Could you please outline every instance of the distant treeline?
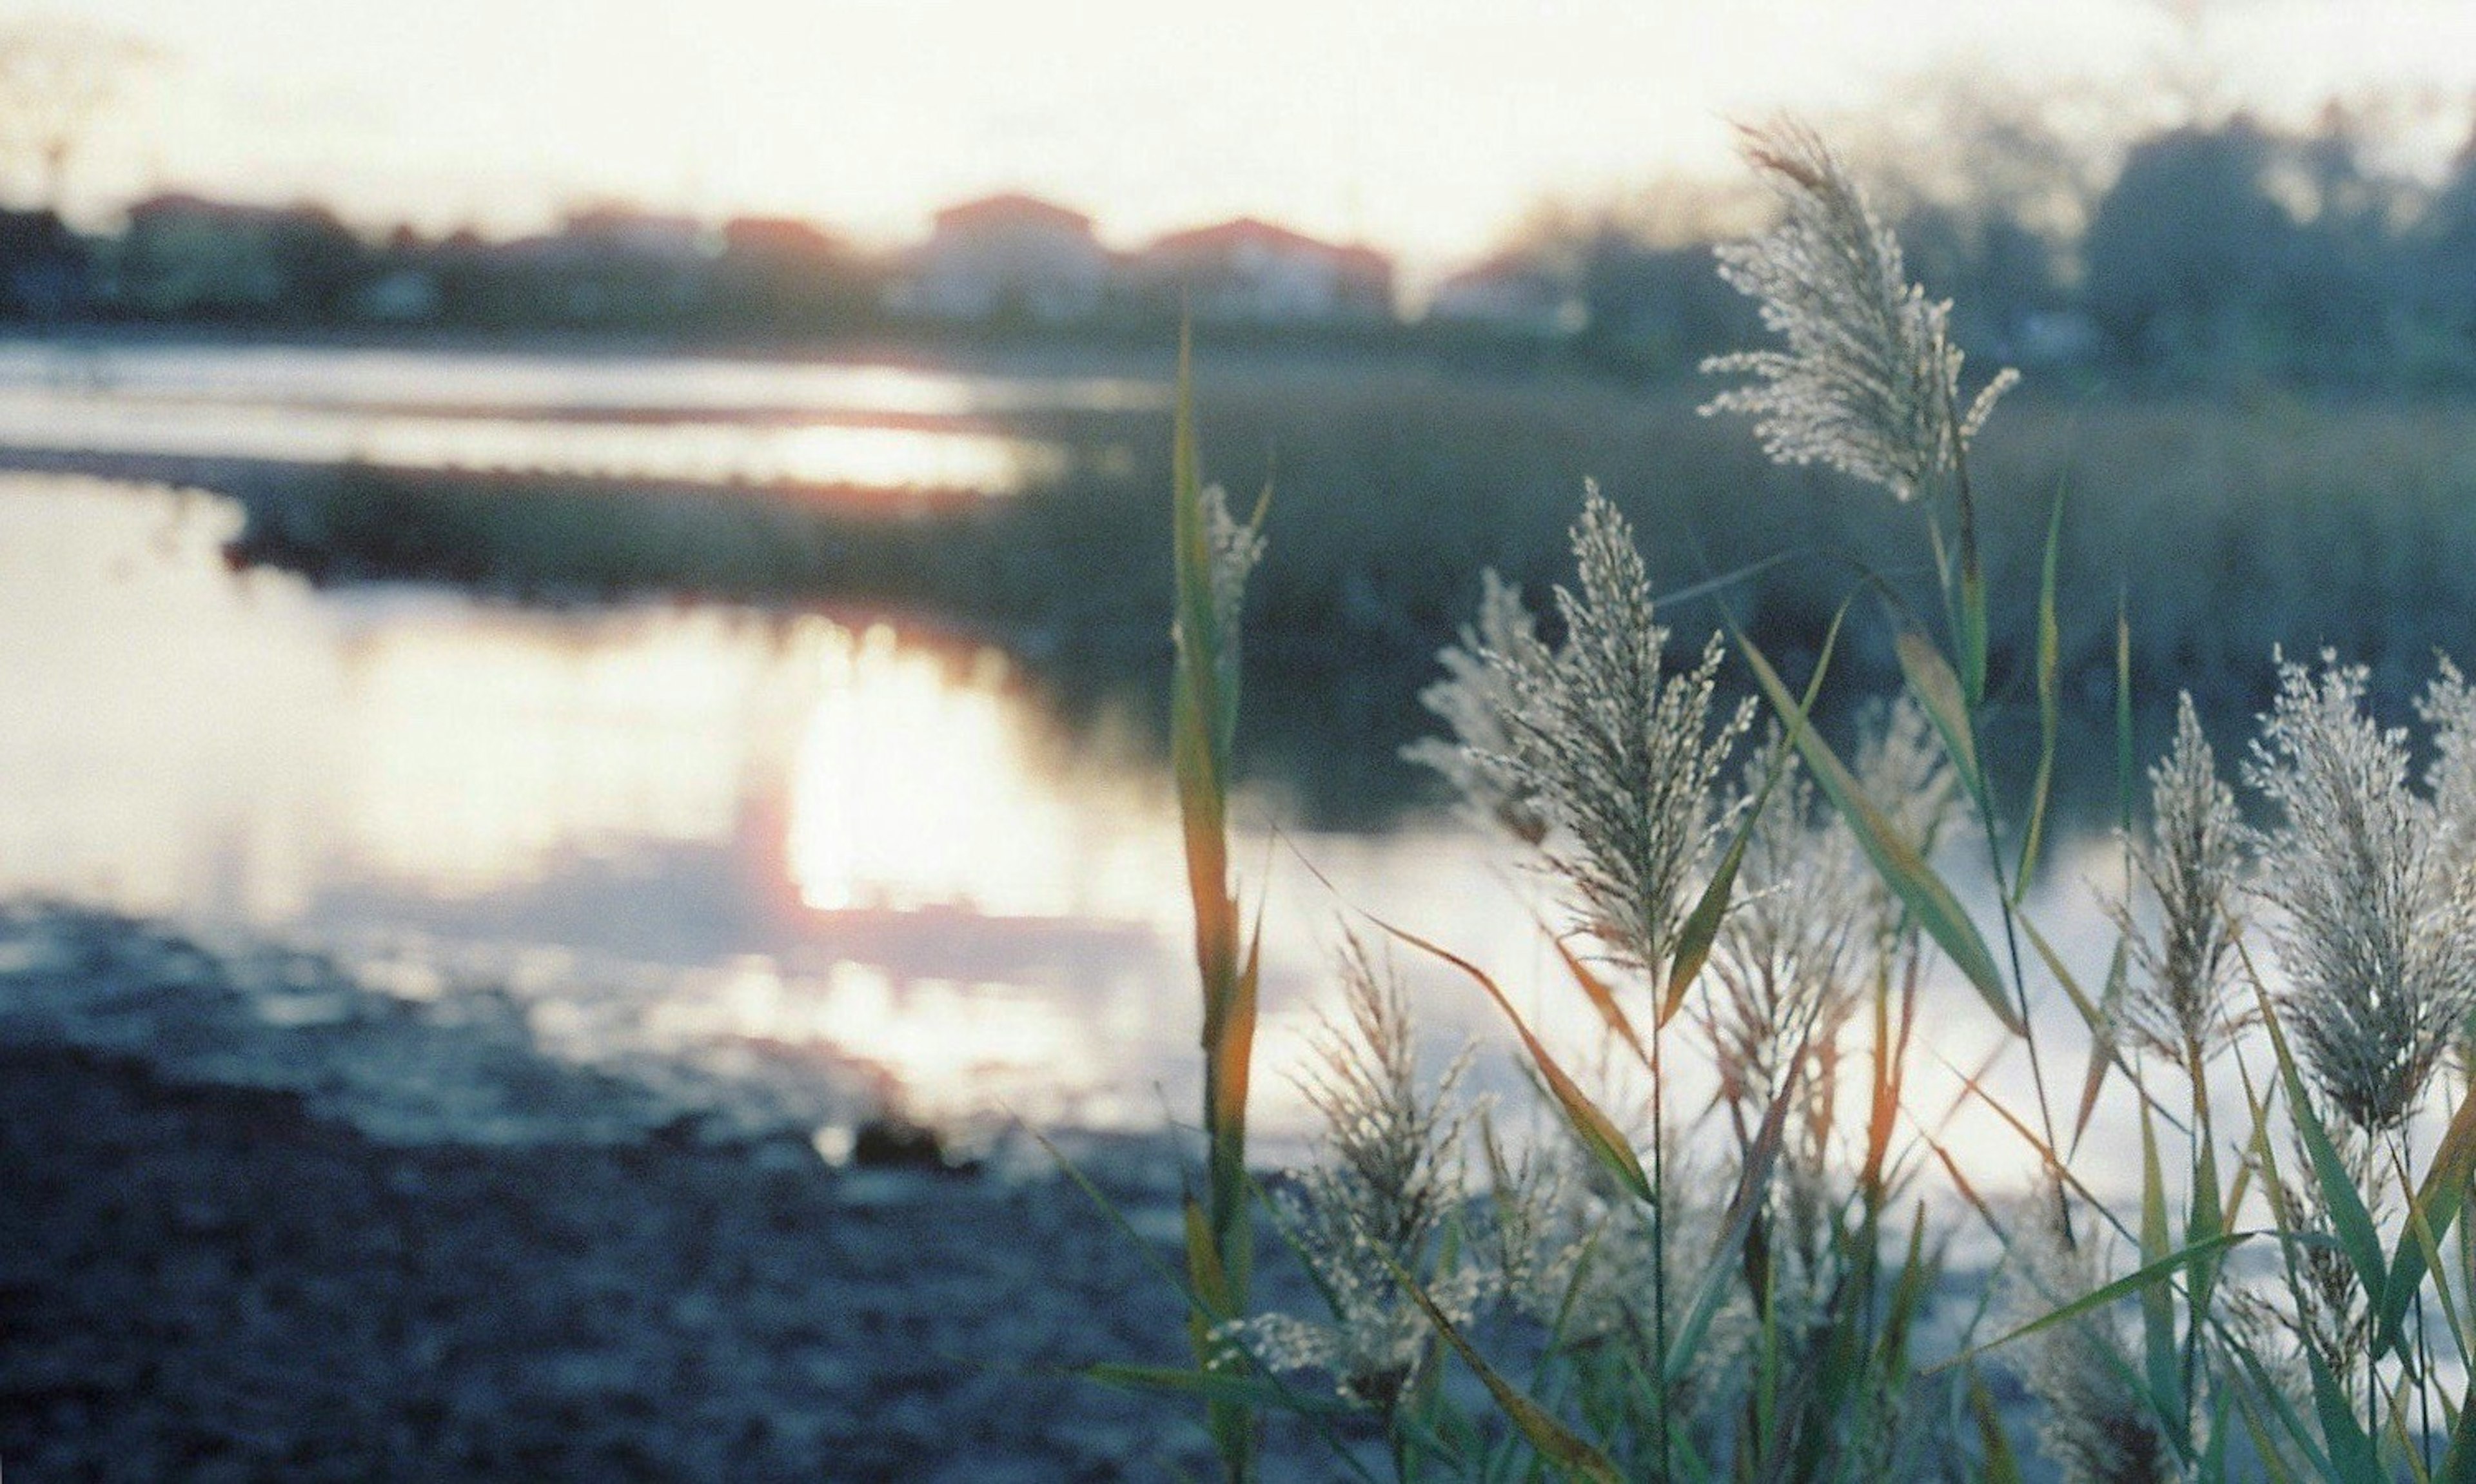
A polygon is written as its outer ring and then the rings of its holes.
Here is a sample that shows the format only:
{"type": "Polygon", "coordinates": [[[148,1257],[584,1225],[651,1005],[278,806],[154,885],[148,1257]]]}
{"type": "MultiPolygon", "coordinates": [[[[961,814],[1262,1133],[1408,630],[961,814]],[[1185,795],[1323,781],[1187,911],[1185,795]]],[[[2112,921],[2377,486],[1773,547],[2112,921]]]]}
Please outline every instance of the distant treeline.
{"type": "MultiPolygon", "coordinates": [[[[1955,299],[1954,331],[1974,357],[2091,379],[2187,385],[2275,383],[2334,387],[2464,385],[2476,381],[2476,141],[2436,185],[2379,169],[2369,143],[2336,117],[2307,131],[2278,131],[2241,114],[2207,127],[2181,127],[2133,142],[2110,180],[2076,204],[2068,230],[2039,226],[1998,203],[1917,200],[1894,213],[1912,272],[1935,294],[1955,299]]],[[[1749,304],[1717,280],[1708,244],[1650,247],[1613,226],[1566,246],[1589,311],[1578,349],[1611,364],[1657,374],[1759,340],[1749,304]]]]}
{"type": "MultiPolygon", "coordinates": [[[[1957,302],[1955,328],[1971,354],[2049,373],[2043,381],[2415,388],[2476,383],[2476,146],[2435,183],[2397,174],[2341,116],[2288,131],[2240,115],[2140,137],[2062,212],[2013,206],[1999,190],[1960,201],[1923,193],[1889,203],[1918,278],[1957,302]]],[[[954,316],[904,311],[920,254],[864,252],[807,223],[746,218],[719,227],[619,208],[575,212],[557,232],[513,241],[398,231],[373,239],[320,207],[256,208],[167,195],[136,206],[117,234],[81,238],[45,213],[0,213],[0,312],[22,322],[105,321],[287,329],[423,326],[513,333],[579,329],[770,338],[958,328],[954,316]]],[[[1469,311],[1350,323],[1288,315],[1254,327],[1268,338],[1426,341],[1460,352],[1570,359],[1627,377],[1663,378],[1761,338],[1747,304],[1716,279],[1709,243],[1633,230],[1613,215],[1542,235],[1448,282],[1469,311]]],[[[1016,277],[967,332],[1099,337],[1158,334],[1159,301],[1140,314],[1101,299],[1071,313],[1007,313],[1013,284],[1041,268],[1037,260],[992,268],[1016,277]]],[[[1949,146],[1968,179],[1967,140],[1949,146]]]]}

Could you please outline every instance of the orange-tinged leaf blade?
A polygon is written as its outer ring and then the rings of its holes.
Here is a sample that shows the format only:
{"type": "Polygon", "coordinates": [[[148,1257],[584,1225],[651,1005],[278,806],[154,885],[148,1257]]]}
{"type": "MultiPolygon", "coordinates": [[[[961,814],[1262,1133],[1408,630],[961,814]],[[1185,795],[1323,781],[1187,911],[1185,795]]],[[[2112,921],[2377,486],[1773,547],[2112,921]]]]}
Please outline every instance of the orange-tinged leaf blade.
{"type": "Polygon", "coordinates": [[[1371,917],[1379,929],[1464,973],[1492,998],[1515,1030],[1586,1150],[1635,1198],[1647,1202],[1656,1200],[1650,1180],[1621,1132],[1538,1040],[1498,983],[1475,964],[1429,941],[1371,917]]]}
{"type": "Polygon", "coordinates": [[[1624,1484],[1610,1460],[1508,1381],[1480,1354],[1408,1271],[1390,1253],[1378,1249],[1397,1281],[1421,1308],[1446,1341],[1478,1377],[1502,1411],[1545,1460],[1595,1484],[1624,1484]]]}
{"type": "Polygon", "coordinates": [[[1560,958],[1579,987],[1611,1030],[1647,1071],[1653,1064],[1649,1052],[1618,1000],[1613,987],[1576,954],[1565,939],[1549,934],[1550,938],[1560,958]]]}

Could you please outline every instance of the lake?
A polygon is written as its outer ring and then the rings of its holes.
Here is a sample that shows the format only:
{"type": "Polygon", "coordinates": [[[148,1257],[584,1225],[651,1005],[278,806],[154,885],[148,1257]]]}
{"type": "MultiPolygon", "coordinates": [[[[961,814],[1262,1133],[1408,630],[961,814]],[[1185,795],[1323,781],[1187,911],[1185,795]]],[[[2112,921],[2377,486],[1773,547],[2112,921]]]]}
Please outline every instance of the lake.
{"type": "MultiPolygon", "coordinates": [[[[728,1081],[755,1057],[962,1127],[1016,1117],[1050,1125],[1149,1127],[1192,1115],[1198,1022],[1175,804],[1152,720],[1107,697],[1066,708],[1010,655],[929,615],[640,603],[556,609],[507,605],[416,584],[317,587],[283,572],[229,570],[221,551],[238,517],[222,499],[75,476],[0,477],[0,665],[13,695],[0,752],[0,892],[89,902],[174,922],[216,940],[271,939],[334,953],[393,993],[432,997],[485,981],[516,995],[541,1043],[582,1062],[625,1066],[670,1058],[728,1081]]],[[[657,427],[689,443],[815,425],[895,439],[971,437],[1019,451],[1006,419],[1029,408],[1157,408],[1160,387],[1126,379],[533,356],[174,349],[106,353],[71,380],[52,352],[0,348],[0,446],[326,458],[419,423],[458,458],[511,427],[579,470],[614,458],[613,433],[657,427]]],[[[1248,900],[1269,895],[1257,1120],[1274,1147],[1295,1149],[1309,1121],[1283,1070],[1298,1066],[1335,983],[1330,957],[1357,910],[1436,938],[1497,973],[1553,1042],[1585,1045],[1592,1020],[1537,934],[1542,890],[1504,852],[1417,797],[1364,829],[1312,829],[1283,802],[1296,791],[1267,778],[1237,802],[1248,900]]],[[[2086,887],[2115,874],[2113,849],[2097,834],[2066,843],[2033,905],[2085,971],[2101,972],[2109,938],[2086,887]]],[[[1921,1117],[2000,1037],[1966,990],[1936,982],[1921,1117]]],[[[1479,991],[1430,965],[1405,962],[1438,1066],[1464,1036],[1506,1039],[1479,991]]],[[[2028,1170],[2018,1144],[1980,1113],[1953,1126],[1980,1171],[2028,1170]]],[[[1511,1054],[1482,1056],[1478,1085],[1527,1100],[1511,1054]]],[[[2018,1054],[1998,1062],[1993,1085],[2026,1099],[2018,1054]]],[[[2052,996],[2041,1018],[2077,1046],[2071,1010],[2052,996]]],[[[631,473],[670,472],[641,445],[631,473]]]]}

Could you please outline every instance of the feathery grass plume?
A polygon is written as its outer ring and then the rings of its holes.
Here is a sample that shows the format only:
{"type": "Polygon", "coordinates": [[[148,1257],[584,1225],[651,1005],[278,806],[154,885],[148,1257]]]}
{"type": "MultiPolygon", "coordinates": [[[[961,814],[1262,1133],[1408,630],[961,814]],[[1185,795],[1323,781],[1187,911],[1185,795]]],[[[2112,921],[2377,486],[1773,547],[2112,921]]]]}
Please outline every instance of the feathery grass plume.
{"type": "Polygon", "coordinates": [[[1420,1086],[1411,1018],[1399,978],[1353,936],[1341,958],[1348,1020],[1325,1019],[1315,1038],[1315,1063],[1296,1080],[1323,1120],[1322,1158],[1275,1200],[1293,1237],[1331,1308],[1328,1321],[1272,1313],[1227,1326],[1221,1333],[1275,1371],[1314,1369],[1330,1373],[1342,1397],[1388,1414],[1417,1382],[1436,1348],[1434,1326],[1396,1275],[1395,1267],[1418,1276],[1430,1297],[1455,1324],[1468,1322],[1487,1287],[1480,1268],[1466,1263],[1439,1272],[1444,1226],[1469,1198],[1462,1151],[1466,1115],[1455,1107],[1456,1090],[1470,1060],[1467,1051],[1447,1069],[1430,1093],[1420,1086]]]}
{"type": "Polygon", "coordinates": [[[2325,651],[2317,680],[2302,664],[2279,658],[2279,691],[2255,744],[2246,778],[2280,809],[2279,824],[2256,834],[2264,896],[2282,910],[2270,931],[2290,982],[2277,1004],[2317,1086],[2344,1121],[2368,1133],[2396,1128],[2414,1110],[2439,1059],[2476,1000],[2476,896],[2439,850],[2434,807],[2410,790],[2406,736],[2380,729],[2365,712],[2365,667],[2340,665],[2325,651]]]}
{"type": "Polygon", "coordinates": [[[1811,131],[1786,121],[1743,133],[1743,152],[1777,198],[1783,217],[1770,232],[1748,242],[1719,247],[1720,275],[1731,285],[1758,302],[1765,326],[1788,340],[1787,350],[1737,353],[1705,360],[1705,373],[1750,376],[1754,383],[1721,393],[1701,410],[1749,414],[1769,457],[1783,464],[1820,462],[1882,486],[1905,502],[1955,464],[2000,395],[2018,380],[2010,369],[1995,376],[1962,414],[1958,396],[1963,356],[1948,335],[1949,302],[1931,300],[1905,277],[1901,249],[1835,154],[1811,131]]]}
{"type": "Polygon", "coordinates": [[[2179,698],[2176,736],[2167,757],[2151,768],[2152,808],[2150,839],[2133,846],[2134,870],[2160,904],[2155,934],[2135,924],[2128,901],[2108,903],[2138,971],[2113,1007],[2118,1022],[2142,1045],[2191,1072],[2229,1045],[2252,1016],[2238,1010],[2235,900],[2241,882],[2243,829],[2232,789],[2221,778],[2189,692],[2179,698]]]}
{"type": "Polygon", "coordinates": [[[1491,1118],[1483,1111],[1479,1118],[1480,1142],[1488,1169],[1488,1220],[1483,1231],[1483,1257],[1492,1266],[1491,1291],[1520,1312],[1552,1326],[1570,1293],[1576,1266],[1583,1260],[1584,1248],[1563,1230],[1563,1218],[1576,1196],[1572,1169],[1564,1156],[1571,1150],[1562,1141],[1523,1147],[1518,1157],[1508,1157],[1491,1118]]]}
{"type": "Polygon", "coordinates": [[[1214,661],[1223,695],[1235,695],[1241,661],[1241,613],[1247,582],[1267,549],[1259,519],[1242,522],[1231,515],[1226,491],[1218,483],[1205,486],[1201,495],[1204,537],[1209,551],[1208,576],[1216,643],[1214,661]]]}
{"type": "Polygon", "coordinates": [[[2432,730],[2435,755],[2427,773],[2427,785],[2437,812],[2442,851],[2452,869],[2463,872],[2476,868],[2476,692],[2450,657],[2439,656],[2437,676],[2416,703],[2417,715],[2432,730]]]}
{"type": "Polygon", "coordinates": [[[1536,643],[1485,654],[1494,681],[1483,691],[1508,750],[1485,754],[1485,764],[1531,800],[1550,829],[1547,849],[1551,869],[1569,885],[1579,928],[1618,962],[1648,973],[1661,969],[1674,952],[1693,875],[1729,817],[1714,804],[1721,771],[1751,718],[1749,703],[1713,726],[1712,700],[1722,646],[1715,633],[1694,669],[1671,675],[1662,666],[1669,631],[1656,622],[1645,565],[1626,521],[1593,484],[1572,535],[1580,590],[1555,590],[1568,636],[1552,655],[1536,643]]]}
{"type": "MultiPolygon", "coordinates": [[[[2028,1336],[2022,1381],[2044,1409],[2036,1427],[2040,1443],[2067,1484],[2165,1484],[2183,1478],[2170,1447],[2132,1380],[2140,1370],[2111,1311],[2101,1306],[2028,1336]]],[[[2024,1320],[2041,1317],[2095,1291],[2101,1283],[2092,1247],[2074,1242],[2058,1218],[2063,1200],[2050,1182],[2043,1194],[2022,1202],[2010,1245],[2012,1302],[2024,1320]]]]}
{"type": "MultiPolygon", "coordinates": [[[[1739,903],[1723,921],[1710,968],[1717,986],[1702,1015],[1721,1079],[1720,1093],[1741,1145],[1748,1143],[1776,1093],[1796,1077],[1799,1108],[1783,1150],[1784,1188],[1795,1197],[1821,1175],[1836,1101],[1836,1060],[1843,1032],[1860,1004],[1856,956],[1875,946],[1859,938],[1866,926],[1867,891],[1878,882],[1837,812],[1824,807],[1792,754],[1771,797],[1752,825],[1739,874],[1739,903]]],[[[1759,792],[1770,765],[1768,756],[1747,763],[1745,792],[1759,792]]],[[[1767,751],[1774,753],[1785,744],[1775,732],[1767,751]]]]}
{"type": "Polygon", "coordinates": [[[1500,829],[1526,844],[1537,845],[1548,826],[1505,761],[1516,746],[1504,721],[1517,705],[1510,677],[1523,668],[1544,669],[1549,657],[1517,586],[1506,583],[1492,568],[1483,571],[1481,600],[1475,622],[1462,626],[1458,644],[1444,648],[1437,655],[1448,674],[1420,692],[1423,705],[1452,728],[1452,739],[1425,737],[1403,748],[1403,759],[1430,768],[1453,787],[1467,815],[1484,827],[1500,829]]]}

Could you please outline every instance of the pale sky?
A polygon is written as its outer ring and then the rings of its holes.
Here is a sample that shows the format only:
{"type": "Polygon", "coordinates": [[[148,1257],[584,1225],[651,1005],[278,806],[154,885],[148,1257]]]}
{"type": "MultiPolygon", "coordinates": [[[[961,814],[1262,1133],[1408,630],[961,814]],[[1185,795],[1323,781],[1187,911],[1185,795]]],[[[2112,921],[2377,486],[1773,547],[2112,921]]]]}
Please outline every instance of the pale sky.
{"type": "Polygon", "coordinates": [[[1164,229],[1250,212],[1337,237],[1365,237],[1428,265],[1476,255],[1544,197],[1591,200],[1670,172],[1724,170],[1729,119],[1858,110],[1937,68],[2030,80],[2070,75],[2128,83],[2198,55],[2237,96],[2291,112],[2334,92],[2416,87],[2460,107],[2476,92],[2476,3],[2443,0],[2219,0],[2192,30],[2153,0],[1779,0],[1763,5],[1641,0],[1091,0],[1065,6],[1027,0],[73,0],[62,13],[151,42],[161,54],[72,174],[81,212],[100,215],[144,190],[178,186],[258,201],[321,197],[359,221],[529,229],[580,200],[619,195],[717,218],[748,210],[809,215],[875,243],[916,235],[937,205],[998,188],[1025,188],[1092,212],[1105,240],[1130,246],[1164,229]]]}

